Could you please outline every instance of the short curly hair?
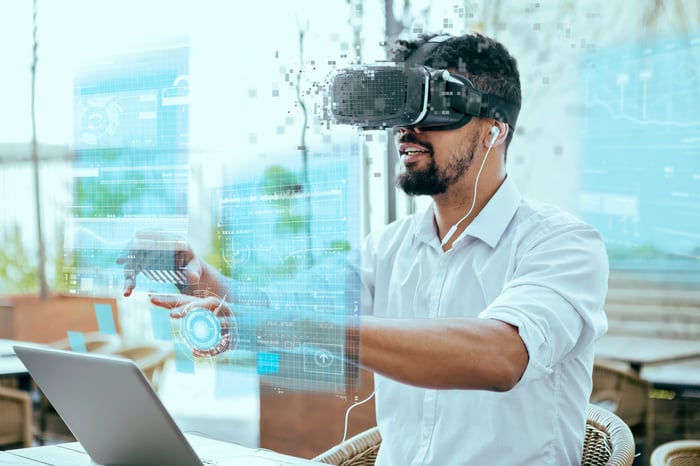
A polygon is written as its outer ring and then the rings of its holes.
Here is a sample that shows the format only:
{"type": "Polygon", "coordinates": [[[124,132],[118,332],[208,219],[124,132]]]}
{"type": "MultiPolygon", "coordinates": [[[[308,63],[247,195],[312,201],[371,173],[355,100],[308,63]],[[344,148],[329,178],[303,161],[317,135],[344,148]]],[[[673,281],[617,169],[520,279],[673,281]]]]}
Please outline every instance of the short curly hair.
{"type": "MultiPolygon", "coordinates": [[[[479,33],[474,32],[460,36],[453,36],[439,43],[423,60],[423,65],[438,69],[455,69],[460,74],[469,79],[478,90],[504,98],[520,109],[522,100],[520,77],[516,60],[500,42],[479,33]]],[[[421,46],[438,35],[434,34],[423,34],[414,40],[397,40],[394,47],[389,51],[395,62],[404,62],[421,46]]],[[[508,134],[506,147],[510,144],[513,134],[512,129],[508,134]]]]}

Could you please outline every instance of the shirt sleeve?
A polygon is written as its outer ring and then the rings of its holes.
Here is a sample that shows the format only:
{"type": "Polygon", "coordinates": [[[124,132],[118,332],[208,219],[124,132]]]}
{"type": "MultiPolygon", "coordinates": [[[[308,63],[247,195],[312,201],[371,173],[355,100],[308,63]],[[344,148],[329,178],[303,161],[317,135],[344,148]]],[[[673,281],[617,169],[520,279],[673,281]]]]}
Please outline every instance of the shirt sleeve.
{"type": "Polygon", "coordinates": [[[607,319],[604,312],[604,306],[609,271],[608,260],[604,245],[597,231],[583,223],[556,227],[544,232],[528,245],[522,247],[518,254],[513,275],[505,284],[502,292],[478,317],[500,320],[516,326],[529,354],[529,361],[520,383],[546,377],[557,363],[590,348],[594,341],[607,331],[607,319]]]}

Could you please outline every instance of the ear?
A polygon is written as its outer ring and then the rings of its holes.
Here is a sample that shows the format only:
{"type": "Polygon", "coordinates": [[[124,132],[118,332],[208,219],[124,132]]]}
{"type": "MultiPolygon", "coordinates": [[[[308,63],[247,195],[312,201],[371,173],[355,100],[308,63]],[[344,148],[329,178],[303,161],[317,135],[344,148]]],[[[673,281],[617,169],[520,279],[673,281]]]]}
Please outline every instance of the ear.
{"type": "Polygon", "coordinates": [[[491,145],[496,146],[504,143],[507,137],[509,127],[507,123],[502,122],[495,120],[490,120],[487,133],[483,141],[484,147],[488,149],[491,145]]]}

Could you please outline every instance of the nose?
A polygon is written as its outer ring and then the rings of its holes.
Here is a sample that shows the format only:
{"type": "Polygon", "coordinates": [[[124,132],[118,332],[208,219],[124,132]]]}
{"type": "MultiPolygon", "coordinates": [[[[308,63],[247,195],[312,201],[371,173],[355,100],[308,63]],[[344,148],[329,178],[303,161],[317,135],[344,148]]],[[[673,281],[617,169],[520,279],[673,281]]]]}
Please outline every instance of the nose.
{"type": "Polygon", "coordinates": [[[400,134],[404,134],[408,132],[412,132],[418,134],[419,134],[423,131],[418,127],[397,127],[395,130],[400,134]]]}

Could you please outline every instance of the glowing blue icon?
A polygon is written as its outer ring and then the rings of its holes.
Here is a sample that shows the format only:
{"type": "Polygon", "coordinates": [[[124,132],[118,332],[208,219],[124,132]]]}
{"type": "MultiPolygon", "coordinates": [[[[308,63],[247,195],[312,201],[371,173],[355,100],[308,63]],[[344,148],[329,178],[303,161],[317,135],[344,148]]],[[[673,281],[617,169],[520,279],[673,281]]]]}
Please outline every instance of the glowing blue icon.
{"type": "Polygon", "coordinates": [[[183,319],[181,329],[183,336],[187,342],[193,349],[203,351],[210,351],[216,349],[222,337],[221,330],[221,325],[217,318],[211,311],[201,308],[196,308],[189,311],[183,319]]]}

